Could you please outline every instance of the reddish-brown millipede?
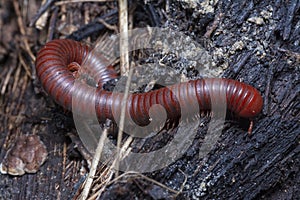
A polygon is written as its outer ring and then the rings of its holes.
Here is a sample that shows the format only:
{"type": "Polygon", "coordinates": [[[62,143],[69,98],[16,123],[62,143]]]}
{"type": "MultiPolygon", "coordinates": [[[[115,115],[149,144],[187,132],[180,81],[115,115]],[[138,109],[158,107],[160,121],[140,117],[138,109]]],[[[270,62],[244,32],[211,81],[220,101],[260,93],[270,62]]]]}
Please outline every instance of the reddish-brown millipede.
{"type": "MultiPolygon", "coordinates": [[[[46,44],[38,53],[36,61],[36,70],[43,87],[50,96],[59,104],[67,109],[72,110],[72,102],[76,100],[79,112],[90,112],[95,111],[99,121],[103,122],[107,119],[116,120],[115,117],[120,115],[122,105],[123,93],[114,93],[103,90],[101,86],[107,81],[118,76],[113,68],[105,63],[104,59],[90,63],[88,69],[81,69],[81,65],[84,59],[91,54],[89,48],[81,43],[70,40],[62,39],[64,40],[54,40],[46,44]],[[98,85],[97,89],[82,83],[76,84],[76,73],[79,69],[92,75],[92,78],[98,85]]],[[[263,100],[259,92],[254,88],[249,85],[233,80],[221,78],[213,78],[209,79],[200,79],[174,85],[145,93],[135,94],[130,94],[126,103],[126,116],[131,118],[135,123],[141,126],[145,126],[150,123],[149,110],[154,104],[160,104],[165,110],[167,115],[167,119],[166,123],[173,126],[177,124],[180,118],[197,114],[195,112],[211,110],[212,101],[211,97],[218,101],[218,95],[223,93],[226,95],[227,109],[231,111],[240,117],[251,119],[260,113],[262,108],[263,100]]]]}

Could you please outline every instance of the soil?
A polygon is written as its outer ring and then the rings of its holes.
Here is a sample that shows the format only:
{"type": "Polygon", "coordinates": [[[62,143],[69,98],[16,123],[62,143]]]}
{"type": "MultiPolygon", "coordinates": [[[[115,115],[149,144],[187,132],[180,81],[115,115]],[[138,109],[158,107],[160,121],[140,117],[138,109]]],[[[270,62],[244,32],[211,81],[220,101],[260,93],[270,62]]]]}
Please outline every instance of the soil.
{"type": "MultiPolygon", "coordinates": [[[[300,28],[300,0],[234,1],[219,0],[215,1],[176,1],[168,0],[148,1],[129,1],[130,28],[162,27],[185,36],[188,42],[183,43],[176,41],[179,50],[187,43],[190,49],[188,56],[192,55],[194,43],[200,46],[199,51],[210,57],[209,75],[234,79],[250,84],[261,92],[264,100],[263,110],[254,120],[254,126],[251,134],[247,133],[249,119],[240,119],[229,114],[219,137],[208,154],[200,157],[201,147],[209,128],[210,116],[206,115],[197,118],[200,124],[194,128],[189,124],[170,130],[165,130],[151,138],[133,140],[132,151],[143,153],[162,148],[181,132],[194,135],[187,150],[182,152],[182,156],[164,168],[151,172],[141,173],[111,173],[108,166],[101,164],[89,194],[91,199],[283,199],[298,199],[300,195],[300,28]]],[[[107,38],[118,33],[119,25],[117,2],[77,2],[46,0],[44,4],[36,0],[16,0],[10,1],[0,0],[0,107],[0,163],[4,158],[6,153],[22,135],[38,135],[48,149],[47,160],[36,173],[14,176],[0,173],[0,199],[76,199],[80,196],[90,165],[90,154],[86,154],[78,136],[72,113],[55,103],[43,89],[35,71],[35,61],[38,50],[48,41],[58,38],[69,38],[93,46],[107,38]]],[[[147,80],[158,82],[159,77],[164,77],[165,84],[174,84],[165,77],[193,79],[205,77],[199,66],[206,67],[205,59],[189,60],[179,54],[166,52],[157,52],[147,49],[143,51],[136,51],[130,56],[140,64],[158,63],[154,69],[137,70],[133,79],[135,85],[131,92],[145,92],[153,87],[147,80]]],[[[105,86],[105,90],[112,90],[117,82],[111,81],[105,86]]],[[[110,139],[116,143],[115,126],[110,134],[110,139]]],[[[119,72],[119,63],[117,58],[114,65],[119,72]]],[[[146,163],[136,163],[142,165],[146,163]]]]}

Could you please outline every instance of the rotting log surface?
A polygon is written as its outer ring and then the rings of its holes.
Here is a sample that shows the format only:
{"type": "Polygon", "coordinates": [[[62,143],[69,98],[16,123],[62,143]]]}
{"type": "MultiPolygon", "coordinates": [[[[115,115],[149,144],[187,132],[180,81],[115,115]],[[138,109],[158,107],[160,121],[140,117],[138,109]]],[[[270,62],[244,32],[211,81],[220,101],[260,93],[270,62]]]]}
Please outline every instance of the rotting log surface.
{"type": "MultiPolygon", "coordinates": [[[[208,128],[199,128],[196,137],[191,146],[181,159],[164,169],[146,175],[178,191],[187,177],[182,193],[176,198],[182,199],[295,199],[300,196],[300,112],[300,0],[280,1],[234,1],[230,2],[223,0],[212,6],[213,10],[209,12],[199,5],[194,8],[182,3],[171,3],[168,16],[169,26],[190,35],[204,46],[214,57],[214,61],[221,66],[228,66],[223,75],[228,78],[240,79],[251,84],[261,91],[265,102],[263,112],[255,121],[253,133],[249,136],[246,131],[247,125],[241,127],[240,123],[229,121],[213,150],[203,159],[198,158],[200,146],[208,128]],[[213,27],[215,21],[217,25],[209,35],[209,28],[213,27]],[[235,44],[242,44],[241,49],[235,48],[235,44]]],[[[82,167],[80,157],[71,158],[65,147],[69,142],[66,133],[75,132],[71,114],[58,107],[44,94],[37,90],[40,86],[30,80],[20,66],[16,64],[17,57],[10,48],[19,47],[18,41],[12,41],[10,36],[1,35],[0,61],[3,69],[1,73],[1,90],[8,74],[12,74],[2,99],[0,120],[3,125],[0,130],[0,160],[4,157],[10,142],[15,139],[15,135],[33,133],[40,135],[48,148],[49,154],[48,160],[38,173],[15,178],[5,175],[0,175],[0,199],[65,199],[73,197],[81,181],[80,167],[82,167]],[[14,79],[20,80],[15,84],[14,79]]],[[[144,179],[129,177],[109,186],[102,195],[101,199],[148,199],[171,198],[172,193],[144,179]]],[[[19,31],[14,28],[16,15],[8,12],[12,6],[5,2],[4,6],[9,5],[2,18],[9,16],[9,20],[2,20],[4,28],[10,27],[13,33],[19,31]]],[[[142,145],[155,147],[157,144],[154,139],[142,145]]],[[[160,3],[151,8],[159,10],[160,3]]],[[[37,34],[32,33],[33,37],[38,41],[37,34]]],[[[171,139],[167,134],[162,140],[171,139]]]]}

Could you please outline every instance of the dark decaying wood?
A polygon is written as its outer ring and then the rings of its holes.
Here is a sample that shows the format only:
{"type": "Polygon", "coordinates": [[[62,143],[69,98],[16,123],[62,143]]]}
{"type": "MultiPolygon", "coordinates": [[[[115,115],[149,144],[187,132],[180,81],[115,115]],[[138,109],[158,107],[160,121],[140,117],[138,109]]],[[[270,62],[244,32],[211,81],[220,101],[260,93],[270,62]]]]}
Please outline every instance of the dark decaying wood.
{"type": "MultiPolygon", "coordinates": [[[[131,13],[134,13],[134,27],[157,26],[165,26],[184,33],[198,42],[211,54],[216,65],[224,69],[223,77],[239,80],[252,85],[260,91],[264,100],[263,112],[254,120],[254,127],[251,136],[247,132],[249,121],[228,116],[223,133],[208,155],[199,160],[199,150],[207,132],[209,121],[208,115],[199,119],[202,125],[197,128],[196,135],[191,145],[181,158],[165,168],[145,175],[175,190],[182,190],[177,196],[171,191],[140,176],[126,176],[107,186],[99,199],[276,199],[297,199],[300,195],[300,76],[300,0],[234,1],[219,0],[216,4],[172,1],[151,1],[146,5],[142,2],[130,1],[131,13]]],[[[66,37],[82,41],[87,38],[85,42],[93,44],[99,35],[112,33],[107,24],[117,27],[117,4],[113,2],[99,3],[73,3],[62,6],[51,0],[39,12],[40,2],[27,4],[20,0],[0,2],[0,39],[0,107],[0,162],[18,136],[26,134],[38,134],[47,147],[48,155],[46,162],[37,173],[16,177],[0,174],[0,199],[72,199],[78,195],[88,169],[88,165],[76,148],[79,142],[72,148],[72,142],[77,134],[71,113],[58,106],[43,90],[35,75],[34,61],[30,53],[36,54],[45,42],[47,37],[53,38],[66,37]],[[49,12],[45,27],[41,31],[35,28],[39,14],[49,12]],[[22,11],[15,13],[16,5],[22,11]],[[26,9],[30,10],[30,14],[26,13],[26,9]],[[24,20],[22,25],[18,19],[24,20]]],[[[172,140],[177,129],[169,132],[163,132],[151,138],[135,140],[132,145],[135,152],[145,152],[160,148],[172,140]]],[[[175,68],[181,66],[180,70],[195,74],[179,59],[166,62],[175,68]]]]}

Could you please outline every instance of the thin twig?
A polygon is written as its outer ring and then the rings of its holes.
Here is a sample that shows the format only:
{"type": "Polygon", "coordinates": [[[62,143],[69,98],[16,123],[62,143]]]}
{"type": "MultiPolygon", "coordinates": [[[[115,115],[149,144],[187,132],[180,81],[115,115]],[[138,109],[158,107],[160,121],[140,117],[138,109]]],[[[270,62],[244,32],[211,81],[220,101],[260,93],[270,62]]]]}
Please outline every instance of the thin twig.
{"type": "Polygon", "coordinates": [[[97,167],[100,159],[104,144],[104,142],[106,138],[108,133],[108,129],[105,127],[102,133],[97,146],[94,157],[93,158],[89,174],[86,181],[85,186],[82,193],[80,197],[80,199],[84,200],[87,199],[89,192],[93,182],[94,176],[95,176],[97,167]]]}
{"type": "Polygon", "coordinates": [[[178,194],[179,191],[173,189],[157,181],[142,174],[137,172],[131,171],[129,171],[117,177],[113,180],[110,183],[109,181],[109,185],[114,183],[121,179],[121,178],[126,177],[138,177],[142,178],[159,186],[165,189],[167,189],[167,190],[176,194],[178,194]]]}
{"type": "Polygon", "coordinates": [[[29,68],[26,64],[25,61],[20,53],[18,53],[18,57],[20,62],[24,69],[27,75],[31,78],[32,78],[32,76],[29,68]]]}
{"type": "Polygon", "coordinates": [[[128,15],[127,0],[119,0],[119,14],[120,36],[120,47],[119,45],[120,53],[120,67],[121,75],[124,75],[128,74],[128,78],[126,84],[126,86],[123,99],[122,100],[122,107],[120,119],[118,135],[117,142],[117,148],[116,167],[116,176],[118,176],[120,153],[119,149],[120,149],[122,138],[122,132],[124,127],[125,119],[126,104],[128,96],[130,83],[131,82],[132,70],[129,70],[129,66],[128,47],[128,15]]]}
{"type": "Polygon", "coordinates": [[[113,25],[111,25],[104,20],[105,19],[99,18],[98,21],[99,22],[103,24],[107,29],[115,31],[117,34],[118,31],[117,26],[113,25]]]}
{"type": "Polygon", "coordinates": [[[17,64],[18,68],[17,66],[16,70],[14,74],[14,77],[12,79],[14,80],[13,84],[12,89],[11,88],[12,93],[16,93],[17,87],[19,90],[20,82],[22,81],[20,76],[21,72],[21,68],[22,68],[20,63],[17,64]]]}
{"type": "Polygon", "coordinates": [[[10,67],[8,73],[7,73],[5,78],[4,79],[3,84],[1,89],[1,93],[0,94],[3,95],[4,95],[4,94],[6,91],[7,85],[8,87],[9,81],[10,79],[12,74],[16,67],[16,65],[12,65],[12,67],[10,67]]]}
{"type": "Polygon", "coordinates": [[[126,82],[125,90],[124,92],[124,96],[122,100],[122,106],[120,118],[118,134],[117,143],[117,152],[115,168],[116,170],[116,176],[118,176],[119,163],[120,159],[120,154],[121,144],[123,133],[123,131],[125,123],[125,119],[126,105],[129,94],[129,92],[131,81],[133,71],[131,68],[129,71],[128,78],[126,82]]]}
{"type": "Polygon", "coordinates": [[[114,0],[68,0],[66,1],[60,1],[55,3],[56,6],[63,5],[71,3],[80,3],[95,2],[103,2],[116,1],[114,0]]]}
{"type": "MultiPolygon", "coordinates": [[[[93,188],[96,192],[88,199],[90,200],[94,199],[97,197],[99,198],[111,182],[113,178],[113,175],[115,171],[116,165],[122,157],[126,157],[129,151],[131,151],[132,150],[128,148],[133,139],[132,137],[129,137],[126,141],[122,148],[119,152],[120,152],[120,156],[121,158],[119,159],[116,157],[109,168],[108,168],[99,176],[106,176],[105,180],[98,186],[93,188]],[[107,174],[109,175],[104,175],[107,174]]],[[[116,177],[118,177],[117,174],[116,177]]]]}
{"type": "Polygon", "coordinates": [[[119,14],[120,34],[120,47],[119,45],[120,51],[120,63],[121,75],[127,75],[129,71],[129,65],[128,46],[128,15],[127,0],[119,0],[119,14]]]}
{"type": "Polygon", "coordinates": [[[188,178],[187,174],[185,174],[181,169],[177,169],[184,175],[184,182],[182,183],[180,188],[178,192],[177,190],[177,192],[174,196],[174,200],[180,193],[182,193],[183,190],[186,184],[188,178]]]}

